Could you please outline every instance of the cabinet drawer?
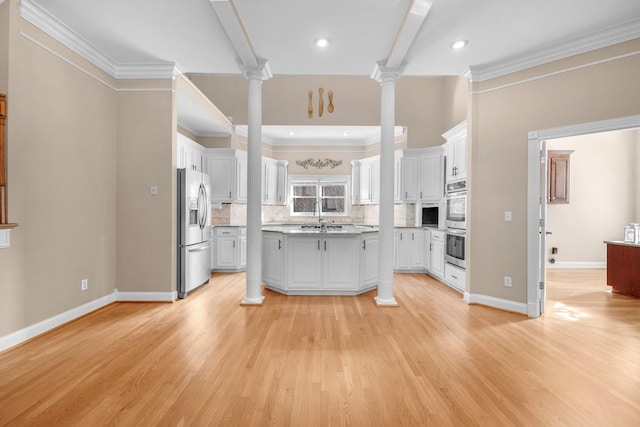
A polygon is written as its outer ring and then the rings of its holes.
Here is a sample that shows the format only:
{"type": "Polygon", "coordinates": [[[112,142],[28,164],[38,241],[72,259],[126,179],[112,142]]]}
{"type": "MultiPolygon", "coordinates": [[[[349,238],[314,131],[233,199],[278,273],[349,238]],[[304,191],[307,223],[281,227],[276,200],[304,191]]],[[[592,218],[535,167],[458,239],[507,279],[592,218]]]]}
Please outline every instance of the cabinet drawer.
{"type": "Polygon", "coordinates": [[[215,236],[237,236],[238,234],[238,228],[236,227],[214,227],[214,232],[215,236]]]}
{"type": "Polygon", "coordinates": [[[432,230],[431,232],[430,230],[431,236],[431,237],[432,242],[440,242],[444,243],[445,239],[445,232],[443,231],[436,231],[432,230]]]}
{"type": "Polygon", "coordinates": [[[466,271],[450,264],[445,263],[445,267],[444,271],[445,275],[445,281],[454,287],[461,291],[464,291],[466,286],[466,271]]]}

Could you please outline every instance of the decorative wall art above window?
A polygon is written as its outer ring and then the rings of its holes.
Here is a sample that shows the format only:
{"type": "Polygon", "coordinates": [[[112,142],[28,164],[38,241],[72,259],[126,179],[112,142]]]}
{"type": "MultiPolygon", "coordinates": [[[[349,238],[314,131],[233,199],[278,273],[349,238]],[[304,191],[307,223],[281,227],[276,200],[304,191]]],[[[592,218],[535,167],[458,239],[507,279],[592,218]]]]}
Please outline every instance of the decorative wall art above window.
{"type": "Polygon", "coordinates": [[[333,169],[343,164],[342,160],[333,160],[328,158],[315,160],[311,158],[304,160],[296,160],[297,165],[307,169],[311,166],[318,169],[322,169],[328,167],[333,169]]]}

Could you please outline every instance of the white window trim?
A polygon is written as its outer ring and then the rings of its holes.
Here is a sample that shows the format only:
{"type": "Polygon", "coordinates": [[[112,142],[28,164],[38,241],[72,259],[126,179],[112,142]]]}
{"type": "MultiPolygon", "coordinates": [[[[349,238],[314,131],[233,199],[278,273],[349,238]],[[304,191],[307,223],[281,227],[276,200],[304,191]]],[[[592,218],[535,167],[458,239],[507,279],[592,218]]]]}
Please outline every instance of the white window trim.
{"type": "MultiPolygon", "coordinates": [[[[289,210],[289,215],[297,217],[317,217],[319,213],[293,212],[293,184],[306,182],[318,185],[322,183],[339,183],[345,185],[345,213],[321,213],[322,217],[346,217],[350,216],[351,205],[350,186],[350,182],[351,180],[349,175],[289,175],[288,180],[288,185],[290,197],[289,210]]],[[[316,199],[317,199],[321,196],[318,192],[316,199]]]]}

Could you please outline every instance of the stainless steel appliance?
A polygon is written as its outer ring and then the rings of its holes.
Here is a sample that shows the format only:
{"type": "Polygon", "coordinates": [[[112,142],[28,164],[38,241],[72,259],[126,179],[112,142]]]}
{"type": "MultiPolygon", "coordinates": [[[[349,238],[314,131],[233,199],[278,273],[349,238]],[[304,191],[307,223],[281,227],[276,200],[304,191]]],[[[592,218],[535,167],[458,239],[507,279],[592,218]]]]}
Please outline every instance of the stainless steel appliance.
{"type": "Polygon", "coordinates": [[[178,244],[177,271],[177,289],[179,298],[185,298],[189,292],[201,285],[209,282],[211,271],[210,221],[210,204],[209,197],[210,191],[209,176],[200,172],[188,169],[177,169],[178,210],[177,214],[178,220],[177,240],[178,244]]]}
{"type": "Polygon", "coordinates": [[[447,228],[466,229],[466,180],[462,180],[447,184],[446,209],[446,213],[445,224],[447,228]]]}
{"type": "Polygon", "coordinates": [[[424,227],[440,228],[440,205],[437,203],[422,203],[421,221],[421,225],[424,227]]]}
{"type": "Polygon", "coordinates": [[[457,229],[446,229],[445,254],[445,260],[447,263],[455,265],[462,268],[466,268],[465,255],[466,231],[457,229]]]}

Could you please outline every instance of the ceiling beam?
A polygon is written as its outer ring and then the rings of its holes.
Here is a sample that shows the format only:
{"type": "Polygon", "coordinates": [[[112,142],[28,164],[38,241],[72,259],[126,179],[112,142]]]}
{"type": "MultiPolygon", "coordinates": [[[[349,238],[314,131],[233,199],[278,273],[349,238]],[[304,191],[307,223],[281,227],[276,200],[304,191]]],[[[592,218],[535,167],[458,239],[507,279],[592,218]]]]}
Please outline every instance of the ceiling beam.
{"type": "Polygon", "coordinates": [[[412,0],[399,31],[389,53],[385,64],[387,68],[399,68],[403,62],[419,30],[427,16],[432,6],[433,0],[412,0]]]}

